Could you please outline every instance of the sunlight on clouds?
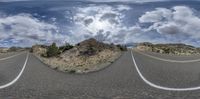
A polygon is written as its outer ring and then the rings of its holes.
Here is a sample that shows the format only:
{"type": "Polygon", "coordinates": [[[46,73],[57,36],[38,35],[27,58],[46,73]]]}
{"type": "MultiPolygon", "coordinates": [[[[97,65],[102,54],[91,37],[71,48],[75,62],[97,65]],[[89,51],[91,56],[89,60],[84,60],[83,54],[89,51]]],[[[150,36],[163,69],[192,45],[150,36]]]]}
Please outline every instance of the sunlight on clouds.
{"type": "Polygon", "coordinates": [[[135,8],[130,5],[122,4],[116,4],[112,5],[106,4],[96,4],[92,3],[94,4],[90,4],[75,6],[59,6],[51,7],[47,9],[47,13],[51,13],[53,15],[43,15],[39,13],[22,13],[23,11],[17,14],[7,15],[6,13],[0,12],[0,46],[10,45],[30,46],[35,43],[44,44],[48,44],[54,42],[58,44],[62,44],[66,42],[70,43],[75,44],[81,41],[92,37],[97,39],[97,40],[109,43],[124,44],[128,44],[136,42],[170,43],[185,43],[194,45],[198,45],[200,41],[200,18],[196,10],[187,6],[176,6],[169,8],[155,8],[151,10],[145,9],[135,8]],[[59,15],[55,15],[55,13],[59,15]]]}
{"type": "Polygon", "coordinates": [[[116,7],[105,5],[98,6],[96,5],[91,5],[87,7],[83,7],[77,8],[77,13],[74,17],[75,27],[74,25],[74,30],[71,31],[75,33],[78,32],[79,38],[81,34],[82,35],[82,39],[85,39],[91,37],[95,37],[99,39],[97,40],[108,42],[119,43],[123,43],[124,41],[123,36],[124,38],[126,34],[125,33],[121,33],[121,31],[127,31],[123,29],[125,29],[130,28],[123,24],[123,20],[125,16],[126,15],[123,15],[122,11],[127,11],[131,9],[129,6],[122,5],[114,6],[116,7]],[[120,36],[120,35],[124,35],[121,37],[120,36]],[[121,38],[122,40],[118,40],[121,38]]]}

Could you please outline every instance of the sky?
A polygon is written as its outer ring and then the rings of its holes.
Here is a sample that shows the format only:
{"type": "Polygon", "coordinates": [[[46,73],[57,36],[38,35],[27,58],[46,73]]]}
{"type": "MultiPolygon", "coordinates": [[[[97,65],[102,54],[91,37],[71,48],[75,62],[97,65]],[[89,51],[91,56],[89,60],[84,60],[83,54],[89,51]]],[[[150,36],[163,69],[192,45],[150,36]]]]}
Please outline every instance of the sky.
{"type": "Polygon", "coordinates": [[[200,47],[200,6],[200,1],[182,0],[113,0],[106,0],[106,2],[101,2],[104,0],[59,0],[55,1],[45,0],[0,0],[0,47],[20,46],[23,47],[31,46],[35,44],[50,44],[55,41],[59,45],[67,43],[75,44],[86,39],[91,38],[95,38],[100,41],[107,43],[124,44],[130,44],[143,42],[160,43],[183,43],[191,45],[200,47]]]}
{"type": "MultiPolygon", "coordinates": [[[[98,2],[151,2],[164,1],[168,1],[166,0],[53,0],[56,1],[85,1],[98,2]]],[[[36,0],[0,0],[0,2],[9,2],[22,1],[38,1],[36,0]]],[[[54,1],[52,0],[42,0],[45,1],[54,1]]]]}

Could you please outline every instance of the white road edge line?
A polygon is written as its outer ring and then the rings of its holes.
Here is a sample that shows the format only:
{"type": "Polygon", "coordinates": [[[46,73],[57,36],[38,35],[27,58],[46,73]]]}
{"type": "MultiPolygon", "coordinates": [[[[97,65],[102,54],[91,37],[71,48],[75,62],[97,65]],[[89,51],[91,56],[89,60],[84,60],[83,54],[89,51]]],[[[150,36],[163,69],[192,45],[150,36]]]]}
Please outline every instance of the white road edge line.
{"type": "Polygon", "coordinates": [[[0,61],[6,60],[17,56],[23,54],[25,52],[20,53],[15,55],[14,55],[3,58],[0,59],[0,61]]]}
{"type": "Polygon", "coordinates": [[[8,87],[12,85],[17,82],[23,73],[25,69],[29,56],[29,52],[26,57],[26,60],[25,61],[22,69],[15,79],[8,83],[4,85],[1,85],[0,88],[1,89],[8,87]]]}
{"type": "Polygon", "coordinates": [[[147,54],[141,53],[143,52],[135,51],[141,54],[149,57],[154,59],[168,62],[181,63],[185,63],[198,62],[200,61],[200,59],[190,60],[182,60],[184,61],[174,60],[161,58],[147,54]]]}
{"type": "Polygon", "coordinates": [[[188,91],[199,90],[200,88],[200,86],[195,87],[183,88],[174,88],[166,87],[158,85],[155,84],[147,80],[140,71],[135,60],[134,55],[133,57],[133,53],[131,50],[131,54],[133,62],[135,66],[136,70],[140,77],[144,82],[150,86],[155,88],[158,89],[170,91],[188,91]]]}

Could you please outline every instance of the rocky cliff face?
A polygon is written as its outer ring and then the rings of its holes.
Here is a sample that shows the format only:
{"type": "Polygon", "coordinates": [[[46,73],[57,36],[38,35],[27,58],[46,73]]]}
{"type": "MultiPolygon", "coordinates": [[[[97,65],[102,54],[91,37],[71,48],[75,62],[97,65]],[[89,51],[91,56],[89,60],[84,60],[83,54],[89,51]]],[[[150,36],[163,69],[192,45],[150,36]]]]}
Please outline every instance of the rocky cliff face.
{"type": "Polygon", "coordinates": [[[196,47],[184,44],[178,43],[180,44],[154,44],[146,42],[144,43],[142,43],[138,44],[136,48],[139,50],[144,51],[148,51],[160,53],[165,54],[170,54],[183,55],[187,55],[200,54],[200,48],[196,48],[196,47]]]}

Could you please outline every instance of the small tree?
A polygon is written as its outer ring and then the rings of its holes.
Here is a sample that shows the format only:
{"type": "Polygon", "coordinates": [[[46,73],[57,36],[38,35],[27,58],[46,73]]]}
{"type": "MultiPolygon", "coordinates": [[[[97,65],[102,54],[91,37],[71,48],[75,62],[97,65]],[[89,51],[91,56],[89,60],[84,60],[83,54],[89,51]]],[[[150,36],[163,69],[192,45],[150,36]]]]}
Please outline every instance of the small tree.
{"type": "Polygon", "coordinates": [[[63,52],[65,51],[73,48],[73,45],[71,45],[68,43],[67,42],[64,46],[60,46],[59,49],[62,53],[63,52]]]}
{"type": "Polygon", "coordinates": [[[163,49],[166,54],[170,54],[171,51],[170,48],[165,48],[163,49]]]}
{"type": "Polygon", "coordinates": [[[122,51],[127,51],[128,50],[126,46],[124,45],[122,45],[118,44],[117,47],[122,51]]]}
{"type": "Polygon", "coordinates": [[[56,45],[56,43],[51,43],[53,44],[49,46],[47,50],[47,57],[51,57],[56,56],[59,54],[59,49],[56,45]]]}
{"type": "Polygon", "coordinates": [[[14,47],[10,47],[9,50],[11,52],[17,51],[19,48],[12,46],[14,47]]]}

